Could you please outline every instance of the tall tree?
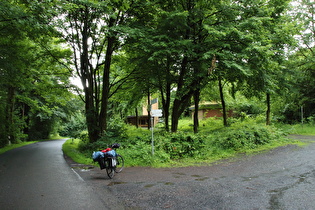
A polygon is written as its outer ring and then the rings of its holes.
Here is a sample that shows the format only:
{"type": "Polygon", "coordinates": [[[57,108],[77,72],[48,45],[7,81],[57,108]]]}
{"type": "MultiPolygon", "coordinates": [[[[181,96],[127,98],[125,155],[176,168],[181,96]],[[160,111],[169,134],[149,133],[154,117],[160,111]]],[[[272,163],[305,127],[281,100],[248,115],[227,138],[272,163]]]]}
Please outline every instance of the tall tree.
{"type": "Polygon", "coordinates": [[[111,89],[111,69],[113,53],[119,49],[126,33],[124,26],[128,17],[128,12],[131,6],[136,5],[136,1],[103,1],[83,0],[81,1],[70,0],[66,1],[62,1],[62,13],[65,14],[60,16],[60,23],[59,28],[62,28],[65,40],[67,40],[73,51],[73,64],[77,74],[80,78],[83,86],[86,118],[90,141],[93,142],[97,141],[106,130],[108,121],[108,107],[111,89]]]}
{"type": "MultiPolygon", "coordinates": [[[[218,40],[218,50],[217,55],[218,63],[215,75],[229,83],[232,83],[234,87],[244,88],[246,94],[251,96],[265,94],[267,99],[266,123],[270,124],[270,95],[278,89],[279,85],[284,84],[280,77],[283,76],[281,69],[281,63],[285,58],[285,46],[292,44],[293,36],[293,27],[286,13],[288,6],[288,1],[245,1],[241,3],[234,3],[233,6],[235,11],[234,15],[227,15],[226,18],[232,18],[233,21],[226,21],[222,31],[222,35],[218,40]]],[[[226,126],[226,119],[224,123],[226,126]]]]}
{"type": "Polygon", "coordinates": [[[218,3],[203,1],[198,1],[186,0],[188,1],[169,2],[161,1],[157,1],[157,8],[153,16],[153,20],[146,23],[146,27],[140,28],[144,35],[138,42],[136,50],[138,57],[142,59],[141,65],[145,64],[148,68],[146,71],[150,77],[151,81],[160,92],[162,98],[163,112],[165,120],[166,130],[169,130],[169,124],[168,119],[171,115],[171,131],[177,132],[178,121],[181,115],[189,106],[193,95],[197,96],[204,82],[207,78],[209,63],[204,61],[209,59],[203,57],[203,53],[208,51],[205,39],[208,35],[207,30],[203,27],[204,22],[209,21],[211,16],[216,11],[207,10],[218,3]],[[171,100],[171,94],[172,90],[175,94],[175,98],[171,100]],[[210,11],[210,15],[205,13],[210,11]]]}
{"type": "Polygon", "coordinates": [[[315,7],[314,2],[307,0],[300,0],[294,2],[294,10],[290,13],[294,19],[298,21],[301,33],[296,37],[298,44],[296,48],[291,51],[295,53],[292,53],[288,60],[288,70],[291,70],[293,76],[289,78],[292,83],[294,88],[290,89],[291,94],[287,102],[286,107],[287,107],[284,113],[287,121],[291,123],[293,122],[300,121],[300,110],[303,105],[303,109],[305,118],[312,116],[314,116],[315,112],[314,108],[315,104],[314,95],[315,91],[314,87],[315,81],[315,45],[314,47],[315,39],[315,7]]]}
{"type": "Polygon", "coordinates": [[[5,127],[1,127],[0,133],[1,139],[1,145],[5,145],[10,140],[13,144],[30,136],[30,126],[32,116],[53,112],[57,104],[54,93],[48,92],[47,87],[53,87],[63,91],[53,91],[60,96],[68,91],[63,87],[67,86],[69,74],[63,67],[59,65],[59,60],[64,59],[67,53],[59,47],[58,40],[53,38],[55,34],[53,28],[47,24],[52,16],[45,8],[50,8],[50,4],[41,4],[37,1],[22,1],[0,1],[0,8],[0,69],[1,75],[0,79],[1,93],[1,101],[0,106],[3,111],[0,116],[0,120],[4,122],[5,127]],[[54,106],[47,105],[53,103],[54,106]],[[44,85],[45,88],[41,89],[44,85]]]}
{"type": "Polygon", "coordinates": [[[283,66],[284,61],[286,58],[286,51],[287,47],[293,45],[294,41],[293,37],[296,32],[295,23],[288,15],[289,1],[284,0],[282,1],[270,1],[262,11],[265,16],[270,18],[264,20],[261,25],[257,28],[261,33],[256,33],[255,39],[259,41],[250,45],[247,49],[251,56],[248,58],[247,62],[251,70],[251,75],[247,80],[248,88],[247,92],[259,96],[263,95],[266,99],[266,124],[269,125],[271,118],[271,96],[280,92],[279,89],[284,89],[286,85],[285,74],[283,66]]]}

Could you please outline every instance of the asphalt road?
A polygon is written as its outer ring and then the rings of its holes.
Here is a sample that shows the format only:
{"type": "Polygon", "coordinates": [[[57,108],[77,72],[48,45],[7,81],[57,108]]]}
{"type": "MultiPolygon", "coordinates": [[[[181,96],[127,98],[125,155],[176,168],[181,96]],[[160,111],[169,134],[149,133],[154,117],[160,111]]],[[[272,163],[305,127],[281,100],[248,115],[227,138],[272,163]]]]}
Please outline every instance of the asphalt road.
{"type": "Polygon", "coordinates": [[[102,190],[106,189],[125,206],[125,209],[180,209],[178,210],[198,209],[202,210],[207,209],[231,209],[235,210],[246,209],[272,209],[295,210],[299,209],[308,210],[315,209],[315,137],[310,137],[294,136],[308,142],[308,145],[301,147],[291,145],[255,155],[247,156],[244,155],[234,159],[226,160],[220,162],[209,166],[174,168],[166,168],[160,169],[136,167],[126,168],[122,173],[118,174],[111,180],[106,177],[106,172],[96,168],[88,170],[79,167],[76,170],[85,181],[95,189],[102,190]]]}
{"type": "MultiPolygon", "coordinates": [[[[114,197],[103,196],[82,180],[82,178],[74,172],[65,161],[61,148],[65,140],[51,141],[41,142],[15,149],[0,155],[0,209],[22,209],[43,210],[52,209],[56,210],[61,209],[123,209],[116,202],[114,197]],[[113,203],[117,205],[110,205],[113,203]]],[[[110,195],[105,188],[102,192],[110,195]]]]}
{"type": "Polygon", "coordinates": [[[277,209],[315,209],[315,171],[314,167],[315,159],[315,137],[303,137],[305,141],[309,142],[308,146],[300,147],[291,145],[256,155],[248,156],[244,155],[234,159],[226,160],[207,166],[175,168],[164,168],[160,169],[137,167],[126,168],[122,173],[115,175],[114,179],[109,179],[105,171],[98,168],[92,168],[76,164],[68,160],[69,166],[62,155],[61,146],[64,140],[42,142],[16,149],[0,155],[0,209],[125,209],[129,210],[148,209],[277,209]]]}

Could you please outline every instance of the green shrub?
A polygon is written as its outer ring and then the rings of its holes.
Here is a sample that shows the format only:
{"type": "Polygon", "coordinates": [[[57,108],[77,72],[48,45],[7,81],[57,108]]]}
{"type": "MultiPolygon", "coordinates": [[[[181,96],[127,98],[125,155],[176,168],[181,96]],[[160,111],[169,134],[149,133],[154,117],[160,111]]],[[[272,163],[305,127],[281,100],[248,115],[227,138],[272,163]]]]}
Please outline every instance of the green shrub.
{"type": "Polygon", "coordinates": [[[137,143],[133,144],[127,144],[122,150],[118,151],[125,158],[125,162],[130,166],[158,166],[162,164],[162,163],[166,163],[170,161],[170,157],[165,151],[157,149],[159,148],[155,146],[155,151],[153,156],[152,153],[152,148],[151,144],[146,141],[138,141],[137,143]]]}
{"type": "Polygon", "coordinates": [[[158,143],[157,146],[160,150],[164,150],[169,155],[171,159],[178,159],[182,158],[193,157],[201,152],[205,145],[202,136],[198,135],[191,134],[187,134],[182,132],[178,132],[176,133],[165,133],[164,135],[160,135],[157,140],[158,143]]]}
{"type": "Polygon", "coordinates": [[[307,124],[308,124],[312,126],[314,126],[315,124],[315,116],[311,116],[306,119],[307,124]]]}
{"type": "Polygon", "coordinates": [[[78,145],[78,150],[83,153],[87,153],[91,154],[93,151],[97,151],[105,149],[109,146],[108,145],[106,142],[102,141],[98,141],[93,143],[89,143],[88,141],[83,141],[81,140],[78,145]]]}
{"type": "Polygon", "coordinates": [[[259,104],[255,103],[241,103],[236,106],[236,111],[235,111],[240,117],[249,116],[253,116],[258,115],[264,112],[263,111],[263,110],[259,104]]]}
{"type": "Polygon", "coordinates": [[[257,148],[258,146],[267,144],[283,135],[284,134],[276,130],[272,127],[264,126],[250,125],[242,128],[238,127],[234,127],[226,128],[222,129],[215,137],[214,141],[217,146],[223,149],[230,149],[238,151],[244,149],[250,149],[257,148]]]}
{"type": "Polygon", "coordinates": [[[267,126],[256,122],[261,120],[261,116],[256,118],[239,119],[234,121],[230,127],[223,127],[221,119],[207,119],[200,121],[200,132],[197,134],[188,131],[189,125],[186,119],[184,132],[181,130],[176,133],[169,133],[160,128],[154,129],[154,155],[152,155],[151,132],[150,130],[127,125],[121,125],[117,126],[115,131],[108,132],[98,141],[94,143],[90,143],[86,140],[87,133],[82,132],[79,137],[84,140],[79,142],[78,148],[85,156],[91,159],[92,152],[106,148],[113,143],[120,143],[121,147],[116,151],[123,156],[125,160],[126,166],[150,166],[157,167],[174,165],[180,165],[184,162],[193,164],[195,162],[210,162],[224,158],[230,157],[240,152],[245,152],[258,151],[266,145],[265,149],[273,144],[279,146],[288,143],[288,141],[282,141],[284,133],[280,130],[272,126],[267,126]],[[116,131],[121,131],[120,136],[116,131]]]}
{"type": "Polygon", "coordinates": [[[82,113],[78,112],[78,113],[70,117],[69,121],[61,128],[60,127],[59,134],[62,136],[68,136],[74,138],[79,138],[79,136],[81,132],[86,130],[87,129],[85,116],[82,113]]]}

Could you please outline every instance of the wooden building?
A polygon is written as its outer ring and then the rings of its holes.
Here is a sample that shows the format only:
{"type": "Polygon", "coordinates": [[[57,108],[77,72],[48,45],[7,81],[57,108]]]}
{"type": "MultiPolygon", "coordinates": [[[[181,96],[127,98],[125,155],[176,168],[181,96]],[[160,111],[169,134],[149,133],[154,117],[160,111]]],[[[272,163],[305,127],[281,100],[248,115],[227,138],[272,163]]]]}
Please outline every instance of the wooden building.
{"type": "MultiPolygon", "coordinates": [[[[205,118],[214,117],[223,117],[223,114],[222,105],[216,102],[204,102],[199,104],[198,115],[198,117],[200,120],[205,118]]],[[[229,109],[231,110],[227,110],[227,113],[228,117],[234,116],[233,115],[233,110],[229,109]]],[[[192,112],[192,117],[194,116],[195,110],[195,106],[190,107],[190,109],[192,112]]]]}
{"type": "MultiPolygon", "coordinates": [[[[141,113],[137,116],[137,115],[132,116],[128,116],[127,119],[127,123],[133,125],[137,125],[137,121],[139,127],[145,127],[147,128],[149,124],[149,119],[147,106],[143,106],[142,109],[141,113]]],[[[158,100],[157,98],[151,100],[151,110],[158,110],[158,100]]],[[[153,125],[155,126],[159,121],[159,117],[154,117],[153,120],[153,125]]],[[[151,118],[150,120],[152,120],[151,118]]]]}

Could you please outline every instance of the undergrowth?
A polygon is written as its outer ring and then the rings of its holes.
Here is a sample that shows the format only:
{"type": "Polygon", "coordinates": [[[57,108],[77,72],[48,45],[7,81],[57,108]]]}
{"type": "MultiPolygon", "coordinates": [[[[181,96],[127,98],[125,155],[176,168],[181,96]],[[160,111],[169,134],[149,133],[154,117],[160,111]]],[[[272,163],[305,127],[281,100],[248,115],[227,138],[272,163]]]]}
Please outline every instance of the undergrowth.
{"type": "Polygon", "coordinates": [[[85,132],[81,136],[82,141],[78,141],[72,142],[72,151],[75,156],[80,155],[85,157],[80,161],[84,163],[91,162],[91,155],[93,151],[104,149],[109,145],[113,143],[120,143],[121,147],[116,151],[124,157],[126,166],[142,166],[163,167],[180,166],[210,163],[225,158],[231,157],[241,153],[247,154],[256,152],[296,142],[285,137],[286,132],[273,126],[266,126],[262,123],[257,122],[255,119],[249,119],[245,121],[235,121],[228,127],[222,127],[222,120],[212,119],[207,119],[200,122],[199,133],[195,134],[191,131],[192,129],[191,120],[182,120],[177,133],[172,133],[166,132],[161,128],[154,128],[154,156],[152,153],[152,146],[151,131],[147,129],[133,127],[127,125],[119,129],[120,135],[114,132],[109,134],[95,143],[88,143],[85,132]]]}
{"type": "Polygon", "coordinates": [[[312,122],[312,124],[297,124],[291,125],[287,124],[283,124],[275,125],[278,127],[284,130],[289,134],[307,135],[315,135],[315,126],[312,122]]]}

